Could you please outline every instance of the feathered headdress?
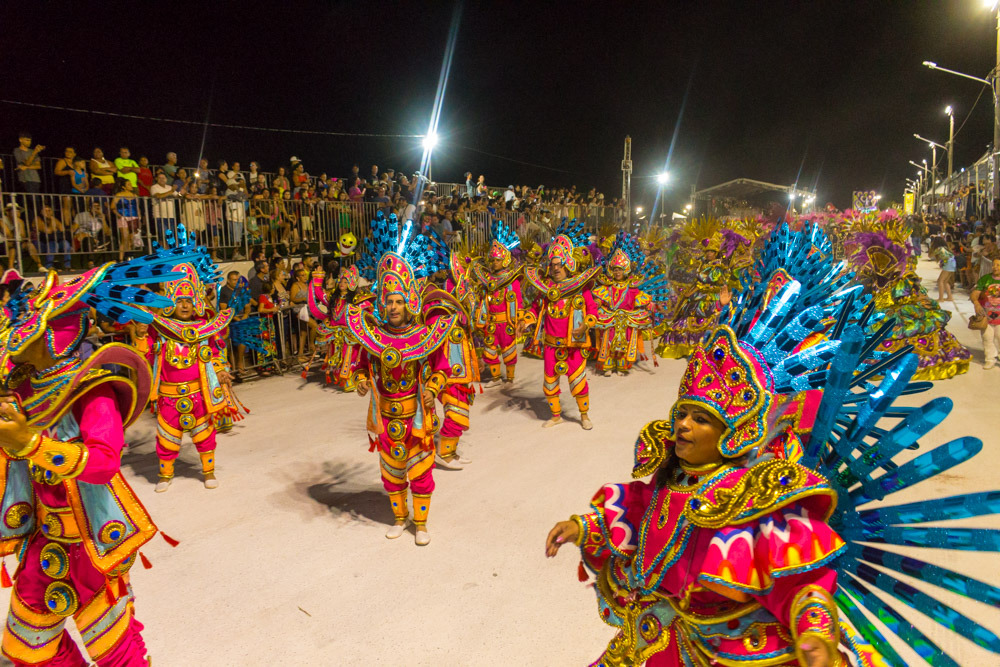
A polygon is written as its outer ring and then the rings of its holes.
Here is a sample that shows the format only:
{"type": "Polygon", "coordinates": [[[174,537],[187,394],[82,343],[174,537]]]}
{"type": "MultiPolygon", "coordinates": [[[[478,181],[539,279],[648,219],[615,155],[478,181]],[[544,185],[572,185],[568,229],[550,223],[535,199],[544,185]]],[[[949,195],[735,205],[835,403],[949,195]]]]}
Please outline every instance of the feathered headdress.
{"type": "Polygon", "coordinates": [[[490,259],[500,259],[502,267],[506,268],[512,261],[512,251],[516,248],[520,247],[521,241],[517,234],[509,228],[503,221],[498,219],[493,221],[491,228],[491,237],[492,237],[489,255],[490,259]]]}
{"type": "Polygon", "coordinates": [[[73,353],[85,334],[89,308],[93,308],[102,315],[118,323],[137,322],[152,323],[154,318],[148,309],[173,307],[173,302],[169,298],[144,289],[144,285],[165,282],[184,277],[185,273],[174,270],[176,266],[187,263],[196,264],[208,257],[206,249],[195,246],[167,249],[156,246],[153,254],[124,261],[105,264],[63,283],[56,272],[50,271],[37,288],[18,290],[0,310],[0,340],[4,341],[4,361],[20,354],[31,344],[43,337],[50,354],[57,360],[73,353]]]}
{"type": "Polygon", "coordinates": [[[564,217],[555,231],[555,237],[550,243],[546,251],[546,258],[550,261],[556,260],[562,263],[569,272],[576,272],[578,260],[581,256],[577,253],[589,244],[589,237],[584,231],[584,224],[575,219],[569,221],[564,217]]]}
{"type": "Polygon", "coordinates": [[[192,301],[196,316],[203,317],[208,310],[207,295],[207,285],[221,283],[221,271],[204,248],[197,245],[193,234],[188,235],[183,224],[178,226],[176,237],[171,229],[165,231],[166,245],[166,252],[174,252],[178,253],[193,252],[195,257],[194,261],[178,264],[175,269],[184,276],[164,284],[166,296],[171,300],[171,304],[163,309],[163,315],[169,317],[174,313],[176,301],[180,299],[188,299],[192,301]]]}
{"type": "Polygon", "coordinates": [[[607,252],[602,263],[606,274],[613,268],[621,268],[628,274],[642,266],[646,258],[640,247],[638,239],[633,235],[623,231],[619,231],[607,252]]]}

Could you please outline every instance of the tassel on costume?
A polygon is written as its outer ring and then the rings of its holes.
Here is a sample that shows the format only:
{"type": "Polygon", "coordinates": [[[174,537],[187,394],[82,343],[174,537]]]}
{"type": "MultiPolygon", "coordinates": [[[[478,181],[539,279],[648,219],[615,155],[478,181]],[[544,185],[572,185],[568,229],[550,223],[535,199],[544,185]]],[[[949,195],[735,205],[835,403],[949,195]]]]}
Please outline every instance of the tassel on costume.
{"type": "Polygon", "coordinates": [[[581,560],[578,565],[578,578],[580,582],[585,582],[590,578],[581,560]]]}
{"type": "Polygon", "coordinates": [[[481,394],[483,393],[483,387],[481,383],[479,383],[478,387],[480,395],[481,394]]]}
{"type": "Polygon", "coordinates": [[[139,556],[141,560],[142,564],[145,569],[152,569],[152,564],[146,556],[141,552],[139,552],[139,556]]]}
{"type": "Polygon", "coordinates": [[[0,585],[4,588],[11,588],[13,584],[6,567],[6,563],[4,558],[0,567],[0,585]]]}
{"type": "Polygon", "coordinates": [[[116,598],[111,588],[111,581],[106,581],[105,589],[104,590],[105,598],[109,606],[113,606],[116,602],[116,598]]]}
{"type": "Polygon", "coordinates": [[[161,537],[172,547],[176,547],[179,545],[179,541],[175,539],[160,531],[161,537]]]}
{"type": "Polygon", "coordinates": [[[370,444],[369,451],[370,453],[375,451],[377,446],[377,442],[369,433],[368,437],[370,444]]]}
{"type": "Polygon", "coordinates": [[[127,585],[123,577],[118,577],[118,598],[127,597],[128,593],[127,585]]]}
{"type": "Polygon", "coordinates": [[[653,357],[654,367],[658,367],[659,366],[657,358],[657,357],[654,353],[653,357]]]}
{"type": "Polygon", "coordinates": [[[307,379],[308,368],[307,370],[307,368],[302,371],[301,376],[303,379],[307,379]]]}

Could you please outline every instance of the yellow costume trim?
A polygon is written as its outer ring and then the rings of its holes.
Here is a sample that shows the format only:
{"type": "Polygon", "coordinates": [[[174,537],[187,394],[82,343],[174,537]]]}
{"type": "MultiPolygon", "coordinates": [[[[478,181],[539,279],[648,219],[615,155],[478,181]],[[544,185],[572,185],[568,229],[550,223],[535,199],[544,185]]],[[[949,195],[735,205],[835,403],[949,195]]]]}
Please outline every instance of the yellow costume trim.
{"type": "Polygon", "coordinates": [[[39,440],[39,445],[33,453],[26,457],[34,467],[44,470],[43,481],[50,484],[66,479],[73,479],[83,472],[89,458],[89,449],[81,443],[61,441],[42,436],[39,440]]]}

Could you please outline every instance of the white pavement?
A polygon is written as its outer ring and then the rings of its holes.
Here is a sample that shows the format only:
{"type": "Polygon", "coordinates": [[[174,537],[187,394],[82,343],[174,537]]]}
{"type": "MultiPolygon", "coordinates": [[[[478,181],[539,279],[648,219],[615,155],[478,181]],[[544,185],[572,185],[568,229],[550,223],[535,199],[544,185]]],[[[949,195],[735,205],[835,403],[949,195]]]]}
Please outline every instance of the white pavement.
{"type": "MultiPolygon", "coordinates": [[[[471,430],[460,445],[475,460],[463,472],[435,471],[437,485],[430,514],[431,545],[417,548],[410,533],[395,542],[383,538],[391,514],[364,431],[365,399],[339,393],[292,375],[241,385],[237,392],[253,412],[219,443],[218,464],[219,489],[203,489],[195,449],[186,442],[172,487],[166,494],[153,494],[156,472],[152,419],[145,418],[128,434],[132,444],[122,468],[159,526],[182,544],[173,549],[158,538],[143,550],[155,567],[133,567],[132,578],[146,641],[156,665],[583,665],[595,660],[614,632],[598,619],[593,592],[577,580],[577,553],[572,544],[550,561],[543,554],[543,541],[553,522],[585,510],[601,483],[630,480],[634,439],[645,422],[666,416],[685,365],[680,361],[646,362],[629,377],[590,377],[593,431],[581,430],[575,405],[564,386],[565,425],[542,430],[547,411],[541,392],[541,362],[521,357],[514,389],[493,389],[475,398],[471,430]]],[[[956,315],[950,329],[975,352],[971,372],[909,399],[916,405],[943,394],[955,399],[955,411],[926,441],[929,446],[969,433],[984,439],[984,452],[972,461],[912,490],[905,500],[1000,488],[1000,369],[983,371],[980,338],[956,315]]],[[[1000,586],[997,554],[930,551],[927,559],[1000,586]]],[[[999,659],[968,640],[928,630],[963,665],[996,665],[999,659]]],[[[1000,634],[1000,611],[951,594],[943,600],[1000,634]]],[[[908,613],[914,624],[925,630],[932,625],[918,613],[908,613]]],[[[992,517],[971,523],[1000,529],[1000,519],[992,517]]],[[[967,317],[972,308],[963,292],[959,307],[967,317]]],[[[936,268],[925,262],[920,272],[932,278],[936,268]]],[[[911,652],[908,662],[924,664],[911,652]]]]}

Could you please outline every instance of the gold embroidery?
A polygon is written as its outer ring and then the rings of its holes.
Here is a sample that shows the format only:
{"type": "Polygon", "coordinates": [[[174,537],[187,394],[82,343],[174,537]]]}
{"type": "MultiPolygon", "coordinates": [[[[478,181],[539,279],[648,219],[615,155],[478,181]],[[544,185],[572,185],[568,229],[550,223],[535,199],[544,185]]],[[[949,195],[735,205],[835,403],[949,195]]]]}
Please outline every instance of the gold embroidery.
{"type": "Polygon", "coordinates": [[[707,528],[719,528],[729,524],[738,514],[751,507],[755,513],[764,511],[776,504],[782,494],[802,487],[807,479],[806,472],[800,467],[785,460],[775,459],[754,466],[748,470],[733,488],[716,488],[714,496],[714,502],[710,501],[703,492],[693,497],[684,507],[684,514],[693,524],[707,528]]]}

